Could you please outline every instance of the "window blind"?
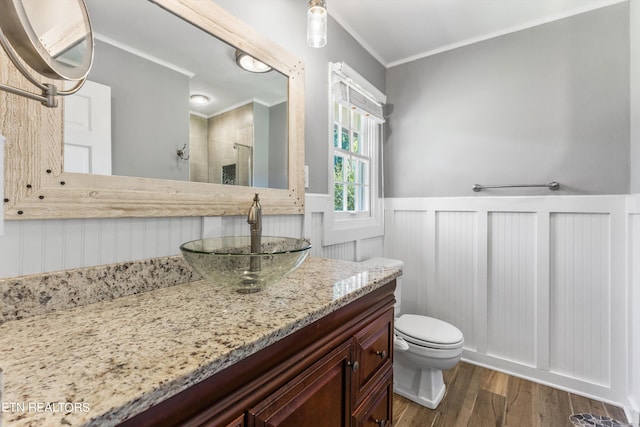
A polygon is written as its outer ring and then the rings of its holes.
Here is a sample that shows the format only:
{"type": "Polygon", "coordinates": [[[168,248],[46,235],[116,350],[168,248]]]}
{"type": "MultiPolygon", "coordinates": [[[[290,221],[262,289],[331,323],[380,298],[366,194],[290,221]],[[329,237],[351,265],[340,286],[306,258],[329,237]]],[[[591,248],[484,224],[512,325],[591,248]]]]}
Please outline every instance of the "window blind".
{"type": "Polygon", "coordinates": [[[384,123],[383,105],[383,101],[377,100],[375,96],[358,84],[356,80],[358,78],[363,79],[343,63],[332,64],[332,79],[334,99],[339,103],[348,107],[358,109],[362,113],[379,123],[384,123]],[[358,77],[354,79],[353,74],[358,77]]]}

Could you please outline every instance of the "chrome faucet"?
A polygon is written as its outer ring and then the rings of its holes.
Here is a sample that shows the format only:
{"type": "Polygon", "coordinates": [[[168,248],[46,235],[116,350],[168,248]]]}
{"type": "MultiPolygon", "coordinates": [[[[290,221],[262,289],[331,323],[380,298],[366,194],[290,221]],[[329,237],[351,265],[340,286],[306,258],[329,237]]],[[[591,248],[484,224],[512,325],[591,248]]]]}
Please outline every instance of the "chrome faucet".
{"type": "MultiPolygon", "coordinates": [[[[255,193],[252,204],[249,210],[247,221],[250,225],[251,243],[251,254],[257,254],[261,252],[262,219],[261,206],[259,200],[259,194],[255,193]]],[[[259,271],[261,268],[261,260],[258,256],[250,258],[250,271],[259,271]]]]}

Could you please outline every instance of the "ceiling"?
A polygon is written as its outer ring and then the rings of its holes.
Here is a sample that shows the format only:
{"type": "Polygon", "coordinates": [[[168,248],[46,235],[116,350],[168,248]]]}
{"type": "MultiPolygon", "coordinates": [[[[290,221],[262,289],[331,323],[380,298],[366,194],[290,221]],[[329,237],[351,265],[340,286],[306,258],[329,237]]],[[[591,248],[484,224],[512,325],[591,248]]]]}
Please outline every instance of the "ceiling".
{"type": "MultiPolygon", "coordinates": [[[[327,0],[328,12],[341,25],[367,50],[387,68],[426,56],[504,34],[628,0],[327,0]]],[[[191,105],[192,110],[207,117],[253,100],[272,106],[285,100],[287,79],[275,72],[258,75],[245,72],[236,67],[234,60],[235,50],[145,0],[86,0],[93,27],[100,41],[137,53],[186,75],[190,78],[191,93],[203,93],[213,101],[207,106],[191,105]],[[204,45],[208,54],[200,55],[204,45]]]]}
{"type": "Polygon", "coordinates": [[[327,0],[328,13],[384,66],[389,67],[476,42],[621,2],[629,0],[327,0]]]}

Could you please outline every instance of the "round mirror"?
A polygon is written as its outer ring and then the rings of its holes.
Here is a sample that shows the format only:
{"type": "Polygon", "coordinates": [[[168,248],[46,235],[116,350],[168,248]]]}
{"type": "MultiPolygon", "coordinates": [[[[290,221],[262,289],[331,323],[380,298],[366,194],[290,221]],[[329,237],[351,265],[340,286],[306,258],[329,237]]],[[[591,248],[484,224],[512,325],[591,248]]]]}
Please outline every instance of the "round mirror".
{"type": "Polygon", "coordinates": [[[87,77],[93,60],[93,38],[87,10],[83,0],[57,0],[53,1],[31,0],[0,0],[0,28],[11,46],[31,68],[48,78],[79,81],[87,77]]]}

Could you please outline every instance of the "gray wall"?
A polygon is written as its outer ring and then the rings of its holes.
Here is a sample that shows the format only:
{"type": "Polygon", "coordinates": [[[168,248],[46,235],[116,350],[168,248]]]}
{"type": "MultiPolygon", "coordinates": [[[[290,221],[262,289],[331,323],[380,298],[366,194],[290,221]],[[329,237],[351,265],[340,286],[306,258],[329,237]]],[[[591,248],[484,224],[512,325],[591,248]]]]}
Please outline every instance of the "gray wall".
{"type": "MultiPolygon", "coordinates": [[[[628,4],[623,3],[489,40],[391,68],[387,72],[387,93],[392,113],[387,124],[385,147],[385,189],[387,197],[470,196],[472,184],[545,183],[555,179],[562,184],[563,194],[619,194],[629,192],[629,27],[628,4]]],[[[497,190],[477,193],[481,195],[549,194],[546,190],[497,190]]]]}
{"type": "Polygon", "coordinates": [[[287,111],[288,103],[284,102],[270,107],[269,116],[270,123],[269,128],[269,185],[272,188],[288,188],[288,158],[287,111]]]}
{"type": "MultiPolygon", "coordinates": [[[[630,73],[631,95],[631,151],[630,155],[631,163],[631,186],[630,191],[633,193],[640,193],[640,0],[630,0],[630,73]]],[[[640,369],[638,376],[638,386],[639,390],[638,397],[640,403],[640,369]]]]}
{"type": "Polygon", "coordinates": [[[112,147],[113,175],[148,177],[178,180],[189,180],[189,162],[176,159],[176,150],[189,141],[189,106],[188,101],[189,77],[102,42],[96,41],[95,61],[88,79],[110,86],[112,99],[112,147]]]}
{"type": "Polygon", "coordinates": [[[328,149],[329,145],[328,124],[328,62],[344,61],[366,78],[381,91],[385,92],[385,68],[367,52],[339,25],[330,16],[328,30],[328,43],[324,48],[318,49],[311,48],[306,45],[306,23],[307,1],[301,0],[292,1],[288,0],[215,0],[218,4],[234,15],[250,25],[259,32],[299,57],[305,64],[306,75],[305,100],[305,162],[309,165],[310,185],[307,191],[313,193],[328,193],[328,149]]]}

